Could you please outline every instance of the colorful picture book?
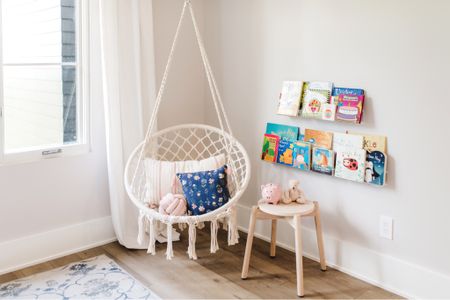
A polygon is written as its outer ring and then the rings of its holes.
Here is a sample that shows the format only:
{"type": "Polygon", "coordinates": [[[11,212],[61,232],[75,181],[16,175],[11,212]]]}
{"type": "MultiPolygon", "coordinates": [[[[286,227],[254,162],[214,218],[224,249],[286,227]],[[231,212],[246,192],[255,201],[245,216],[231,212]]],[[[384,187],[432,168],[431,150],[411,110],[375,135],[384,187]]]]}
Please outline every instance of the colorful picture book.
{"type": "Polygon", "coordinates": [[[346,150],[337,152],[336,155],[335,176],[341,178],[358,182],[364,182],[365,175],[365,171],[366,151],[363,149],[348,149],[346,150]]]}
{"type": "Polygon", "coordinates": [[[305,132],[304,141],[307,142],[314,144],[314,146],[319,147],[330,149],[332,148],[333,133],[317,130],[309,129],[305,129],[305,132]]]}
{"type": "Polygon", "coordinates": [[[323,105],[329,103],[332,91],[333,85],[331,82],[309,82],[308,86],[303,99],[302,106],[302,117],[311,118],[322,119],[323,105]]]}
{"type": "Polygon", "coordinates": [[[305,82],[303,82],[301,98],[299,110],[298,115],[300,115],[302,111],[304,101],[306,93],[306,90],[307,92],[309,86],[309,82],[307,81],[305,82]]]}
{"type": "Polygon", "coordinates": [[[264,134],[264,139],[263,143],[261,159],[265,161],[272,162],[276,162],[278,149],[279,144],[280,140],[279,136],[270,134],[264,134]]]}
{"type": "Polygon", "coordinates": [[[337,105],[338,101],[340,95],[349,95],[360,96],[364,96],[364,90],[362,89],[354,88],[334,87],[332,93],[332,99],[330,103],[333,103],[337,105]]]}
{"type": "Polygon", "coordinates": [[[335,159],[334,151],[329,149],[313,147],[312,158],[312,165],[311,170],[317,172],[322,173],[328,175],[333,175],[334,163],[334,157],[335,159]]]}
{"type": "Polygon", "coordinates": [[[285,125],[272,123],[267,123],[266,130],[266,134],[268,134],[277,135],[281,140],[296,141],[297,141],[298,136],[299,132],[299,128],[294,126],[285,125]]]}
{"type": "Polygon", "coordinates": [[[284,140],[281,140],[279,143],[278,153],[277,162],[280,164],[291,166],[293,165],[293,151],[294,153],[293,146],[293,142],[284,140]]]}
{"type": "Polygon", "coordinates": [[[387,166],[386,156],[383,152],[379,151],[372,151],[374,152],[367,153],[365,169],[365,182],[372,184],[382,186],[385,184],[386,172],[386,164],[387,166]]]}
{"type": "Polygon", "coordinates": [[[336,112],[336,108],[337,108],[335,104],[325,103],[322,107],[322,120],[331,121],[335,121],[336,112]]]}
{"type": "Polygon", "coordinates": [[[381,136],[369,135],[362,133],[348,132],[349,134],[358,135],[362,136],[363,140],[363,149],[364,149],[369,152],[376,151],[380,151],[386,153],[386,149],[387,141],[386,136],[381,136]]]}
{"type": "Polygon", "coordinates": [[[299,110],[302,93],[303,83],[302,81],[284,81],[280,95],[278,109],[278,114],[290,116],[297,116],[299,110]]]}
{"type": "Polygon", "coordinates": [[[350,148],[351,149],[363,149],[363,136],[359,135],[342,133],[334,133],[333,138],[333,150],[337,152],[340,151],[344,151],[350,148]]]}
{"type": "Polygon", "coordinates": [[[293,144],[293,167],[297,168],[301,170],[309,171],[311,167],[311,144],[306,142],[299,141],[294,143],[293,144]]]}
{"type": "Polygon", "coordinates": [[[363,110],[364,100],[364,95],[345,95],[341,94],[338,99],[337,106],[336,119],[339,120],[357,123],[359,124],[361,122],[363,110]]]}

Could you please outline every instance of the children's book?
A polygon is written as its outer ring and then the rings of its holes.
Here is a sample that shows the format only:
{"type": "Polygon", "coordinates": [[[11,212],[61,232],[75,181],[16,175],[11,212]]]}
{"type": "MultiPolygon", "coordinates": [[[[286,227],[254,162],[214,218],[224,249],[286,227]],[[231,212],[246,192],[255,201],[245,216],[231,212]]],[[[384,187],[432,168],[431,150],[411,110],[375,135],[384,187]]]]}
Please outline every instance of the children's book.
{"type": "Polygon", "coordinates": [[[303,81],[302,90],[300,105],[298,115],[300,115],[301,114],[304,101],[306,93],[306,90],[307,92],[309,86],[309,82],[305,81],[304,83],[303,81]]]}
{"type": "Polygon", "coordinates": [[[332,95],[334,96],[338,96],[342,94],[345,95],[353,95],[360,96],[364,95],[364,91],[363,89],[353,88],[335,87],[333,89],[332,95]]]}
{"type": "Polygon", "coordinates": [[[266,134],[271,134],[279,136],[281,140],[296,141],[298,137],[299,132],[299,128],[294,126],[285,125],[272,123],[267,123],[266,130],[266,134]]]}
{"type": "Polygon", "coordinates": [[[335,158],[334,151],[329,149],[313,147],[312,162],[312,167],[311,167],[313,171],[321,173],[328,175],[333,175],[334,165],[334,160],[335,158]]]}
{"type": "Polygon", "coordinates": [[[305,129],[305,134],[304,141],[307,142],[314,144],[314,146],[319,147],[330,149],[332,148],[333,133],[329,132],[322,131],[310,129],[305,129]]]}
{"type": "Polygon", "coordinates": [[[363,136],[359,135],[342,133],[334,133],[333,138],[333,149],[336,153],[337,152],[343,151],[350,148],[351,149],[363,149],[363,136]]]}
{"type": "Polygon", "coordinates": [[[265,161],[272,162],[276,162],[278,148],[280,139],[278,135],[265,134],[263,143],[261,159],[265,161]]]}
{"type": "Polygon", "coordinates": [[[280,164],[291,166],[293,165],[293,153],[294,149],[293,142],[284,140],[281,140],[279,144],[277,162],[280,164]]]}
{"type": "Polygon", "coordinates": [[[335,121],[336,111],[336,106],[335,104],[325,103],[323,104],[322,115],[322,120],[331,121],[335,121]]]}
{"type": "Polygon", "coordinates": [[[332,93],[332,98],[331,103],[333,103],[337,105],[338,101],[340,95],[349,95],[360,96],[364,96],[364,90],[362,89],[354,88],[334,87],[332,93]]]}
{"type": "Polygon", "coordinates": [[[303,170],[309,171],[311,166],[311,144],[306,142],[299,141],[294,143],[293,144],[293,155],[294,159],[293,163],[293,167],[303,170]]]}
{"type": "Polygon", "coordinates": [[[303,83],[302,81],[284,81],[283,84],[279,99],[278,114],[290,116],[297,116],[299,110],[301,97],[302,93],[303,83]]]}
{"type": "Polygon", "coordinates": [[[332,91],[333,85],[331,82],[309,82],[308,87],[306,91],[303,99],[302,108],[302,116],[306,118],[311,118],[322,119],[323,104],[329,103],[332,91]]]}
{"type": "Polygon", "coordinates": [[[337,152],[336,157],[335,176],[341,178],[358,182],[364,182],[365,173],[365,169],[366,151],[363,149],[348,149],[346,150],[337,152]]]}
{"type": "Polygon", "coordinates": [[[350,122],[359,123],[361,122],[363,110],[364,99],[364,95],[360,96],[350,95],[346,95],[340,94],[337,105],[336,119],[350,122]]]}
{"type": "Polygon", "coordinates": [[[385,185],[386,173],[387,159],[385,154],[380,151],[372,151],[374,152],[367,153],[365,171],[365,181],[368,183],[381,186],[385,185]]]}
{"type": "Polygon", "coordinates": [[[386,153],[386,148],[387,140],[386,136],[376,136],[359,133],[350,132],[355,135],[361,135],[363,138],[363,149],[364,149],[369,152],[376,151],[380,151],[384,153],[386,153]]]}

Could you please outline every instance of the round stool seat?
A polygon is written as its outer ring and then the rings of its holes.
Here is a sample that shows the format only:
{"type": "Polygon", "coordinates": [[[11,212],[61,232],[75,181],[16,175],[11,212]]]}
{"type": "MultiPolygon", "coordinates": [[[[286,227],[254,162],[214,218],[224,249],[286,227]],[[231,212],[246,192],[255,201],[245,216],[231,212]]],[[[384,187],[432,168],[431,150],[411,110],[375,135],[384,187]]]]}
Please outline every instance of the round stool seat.
{"type": "Polygon", "coordinates": [[[276,205],[264,203],[259,205],[259,209],[265,213],[277,216],[286,217],[290,217],[296,215],[305,215],[309,214],[313,212],[315,207],[313,202],[308,201],[307,203],[303,204],[294,203],[286,204],[280,204],[276,205]]]}

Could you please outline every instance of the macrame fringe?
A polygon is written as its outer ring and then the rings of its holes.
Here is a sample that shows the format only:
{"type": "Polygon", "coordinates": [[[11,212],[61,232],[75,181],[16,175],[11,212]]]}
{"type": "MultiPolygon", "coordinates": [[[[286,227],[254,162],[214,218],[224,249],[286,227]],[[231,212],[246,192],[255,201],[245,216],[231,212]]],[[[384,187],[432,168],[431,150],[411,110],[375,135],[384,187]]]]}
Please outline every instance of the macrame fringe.
{"type": "Polygon", "coordinates": [[[186,223],[178,223],[178,228],[179,226],[180,231],[185,231],[183,230],[187,227],[186,223]]]}
{"type": "Polygon", "coordinates": [[[189,224],[189,238],[188,255],[190,259],[196,260],[197,258],[195,246],[196,240],[196,226],[193,222],[192,224],[189,224]]]}
{"type": "Polygon", "coordinates": [[[154,255],[156,254],[155,249],[156,237],[155,230],[156,232],[155,220],[152,218],[148,218],[149,228],[149,244],[147,252],[148,253],[152,255],[154,255]]]}
{"type": "Polygon", "coordinates": [[[204,228],[205,228],[205,226],[204,222],[199,222],[197,226],[199,230],[200,228],[200,230],[204,228]]]}
{"type": "Polygon", "coordinates": [[[137,241],[139,245],[142,245],[144,239],[145,229],[145,215],[143,211],[141,209],[138,219],[138,234],[137,241]]]}
{"type": "Polygon", "coordinates": [[[167,224],[167,243],[166,258],[167,260],[171,260],[174,257],[173,252],[173,244],[172,246],[173,240],[172,233],[173,227],[171,223],[167,224]]]}
{"type": "Polygon", "coordinates": [[[211,243],[210,252],[215,254],[218,249],[219,251],[219,247],[217,239],[218,227],[218,223],[217,219],[211,221],[211,243]]]}
{"type": "Polygon", "coordinates": [[[235,206],[230,208],[230,213],[228,219],[228,245],[233,245],[238,244],[239,240],[239,235],[237,227],[237,214],[235,206]]]}

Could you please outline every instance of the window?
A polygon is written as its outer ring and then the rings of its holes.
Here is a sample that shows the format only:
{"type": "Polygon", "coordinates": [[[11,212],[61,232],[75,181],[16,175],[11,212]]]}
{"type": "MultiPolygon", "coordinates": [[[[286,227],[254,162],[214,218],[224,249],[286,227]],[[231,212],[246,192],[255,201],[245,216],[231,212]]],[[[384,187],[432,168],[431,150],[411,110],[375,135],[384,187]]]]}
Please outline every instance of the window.
{"type": "Polygon", "coordinates": [[[4,161],[19,159],[46,157],[79,151],[87,148],[87,86],[86,81],[87,57],[85,31],[85,10],[81,8],[83,0],[0,0],[1,10],[0,32],[1,36],[1,53],[0,58],[2,67],[0,79],[1,126],[0,137],[4,161]]]}

